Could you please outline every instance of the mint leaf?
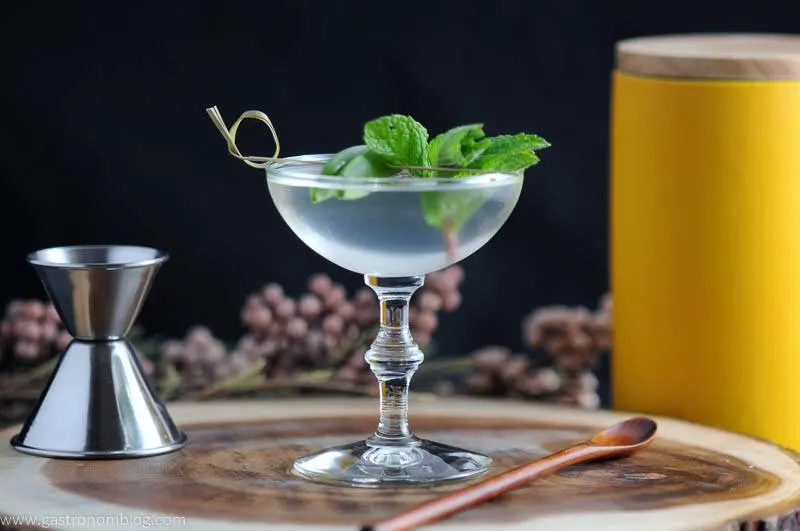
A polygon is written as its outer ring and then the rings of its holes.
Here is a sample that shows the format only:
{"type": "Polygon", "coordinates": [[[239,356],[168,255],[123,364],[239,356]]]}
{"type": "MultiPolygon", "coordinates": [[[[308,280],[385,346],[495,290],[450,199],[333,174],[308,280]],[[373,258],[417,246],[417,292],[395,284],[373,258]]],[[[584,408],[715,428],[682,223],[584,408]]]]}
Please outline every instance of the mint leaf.
{"type": "Polygon", "coordinates": [[[339,174],[343,177],[364,177],[368,178],[375,177],[388,177],[395,174],[397,170],[391,169],[383,158],[368,150],[362,154],[358,155],[348,162],[341,170],[339,174]]]}
{"type": "Polygon", "coordinates": [[[428,165],[428,134],[426,129],[411,117],[400,115],[389,115],[367,122],[364,127],[364,141],[373,153],[385,159],[387,163],[393,165],[424,166],[428,165]]]}
{"type": "Polygon", "coordinates": [[[309,188],[309,196],[312,203],[317,203],[333,198],[337,198],[341,190],[330,189],[324,188],[309,188]]]}
{"type": "MultiPolygon", "coordinates": [[[[491,143],[491,139],[486,139],[482,124],[470,124],[454,128],[433,138],[428,147],[430,163],[435,167],[466,167],[485,152],[491,143]]],[[[437,172],[443,174],[448,172],[437,172]]]]}
{"type": "Polygon", "coordinates": [[[445,192],[423,192],[421,200],[422,213],[426,223],[434,227],[441,228],[449,233],[458,231],[469,218],[486,200],[485,191],[478,190],[474,191],[466,190],[445,192]]]}
{"type": "Polygon", "coordinates": [[[323,175],[339,175],[344,166],[354,158],[367,152],[370,149],[365,145],[357,145],[345,149],[333,156],[324,167],[322,171],[323,175]]]}
{"type": "Polygon", "coordinates": [[[514,135],[502,135],[489,138],[490,144],[476,159],[469,164],[469,168],[500,172],[510,172],[522,170],[539,162],[539,158],[535,150],[547,148],[551,145],[544,139],[536,135],[522,134],[514,135]]]}
{"type": "Polygon", "coordinates": [[[313,203],[318,203],[322,201],[335,198],[335,199],[352,200],[359,199],[370,194],[370,192],[356,189],[337,189],[315,188],[310,188],[310,198],[313,203]]]}
{"type": "Polygon", "coordinates": [[[372,152],[368,146],[364,145],[357,145],[345,149],[333,156],[323,168],[322,173],[326,175],[349,177],[385,177],[390,176],[396,173],[393,169],[389,167],[384,158],[372,152]]]}
{"type": "MultiPolygon", "coordinates": [[[[323,175],[332,175],[344,177],[387,177],[397,173],[388,166],[383,158],[376,155],[364,144],[347,148],[334,156],[324,167],[322,171],[323,175]]],[[[350,200],[357,199],[367,196],[370,192],[354,189],[332,189],[310,188],[310,198],[313,204],[332,198],[350,200]]]]}

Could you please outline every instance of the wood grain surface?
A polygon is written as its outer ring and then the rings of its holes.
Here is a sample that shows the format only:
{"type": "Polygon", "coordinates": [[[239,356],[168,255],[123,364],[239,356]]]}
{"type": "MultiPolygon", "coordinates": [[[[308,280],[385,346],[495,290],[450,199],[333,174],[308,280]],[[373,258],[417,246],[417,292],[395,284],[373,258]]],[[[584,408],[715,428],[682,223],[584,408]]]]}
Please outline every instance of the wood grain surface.
{"type": "Polygon", "coordinates": [[[800,80],[800,35],[744,34],[688,34],[678,35],[640,37],[621,41],[616,45],[616,56],[617,70],[625,73],[673,78],[706,79],[773,80],[800,80]]]}
{"type": "MultiPolygon", "coordinates": [[[[292,476],[288,471],[295,457],[327,446],[360,439],[375,429],[377,403],[373,400],[335,398],[252,402],[174,404],[169,410],[190,438],[185,450],[162,456],[130,460],[96,461],[47,460],[17,453],[7,445],[0,453],[0,512],[8,516],[76,515],[67,529],[99,529],[86,515],[150,518],[178,516],[168,527],[207,530],[324,530],[355,529],[358,523],[393,513],[438,493],[458,488],[458,484],[423,488],[355,489],[316,484],[292,476]]],[[[800,501],[800,465],[797,456],[766,442],[674,420],[659,419],[660,430],[654,446],[625,460],[576,466],[429,528],[470,530],[609,529],[771,529],[795,529],[800,501]]],[[[495,459],[493,473],[573,443],[628,415],[619,413],[595,412],[516,402],[456,398],[412,403],[411,422],[418,435],[489,453],[495,459]]],[[[127,528],[122,525],[107,525],[102,528],[127,528]]],[[[15,430],[2,432],[8,438],[15,430]]]]}

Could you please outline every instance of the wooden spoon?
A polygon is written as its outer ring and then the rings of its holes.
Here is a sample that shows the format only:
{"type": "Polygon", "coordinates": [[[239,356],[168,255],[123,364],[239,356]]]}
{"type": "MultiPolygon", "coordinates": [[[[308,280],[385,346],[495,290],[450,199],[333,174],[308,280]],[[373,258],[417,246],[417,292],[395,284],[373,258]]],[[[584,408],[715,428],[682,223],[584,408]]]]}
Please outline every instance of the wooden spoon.
{"type": "Polygon", "coordinates": [[[522,465],[418,505],[386,519],[362,526],[360,531],[405,531],[446,518],[461,510],[466,509],[566,467],[579,463],[628,456],[650,445],[657,430],[657,425],[653,420],[643,417],[635,417],[616,424],[596,434],[587,440],[527,464],[522,465]]]}

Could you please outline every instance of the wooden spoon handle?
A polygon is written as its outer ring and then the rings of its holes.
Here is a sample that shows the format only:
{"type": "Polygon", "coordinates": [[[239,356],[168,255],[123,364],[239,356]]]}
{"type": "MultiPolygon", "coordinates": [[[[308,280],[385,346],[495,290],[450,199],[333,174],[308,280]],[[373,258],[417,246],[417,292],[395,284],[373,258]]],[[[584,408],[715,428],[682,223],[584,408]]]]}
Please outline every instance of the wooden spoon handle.
{"type": "Polygon", "coordinates": [[[466,487],[422,503],[389,518],[362,526],[361,531],[403,531],[446,518],[459,511],[468,508],[495,497],[568,466],[602,457],[603,450],[599,447],[582,443],[552,454],[530,463],[513,468],[507,471],[472,484],[466,487]]]}

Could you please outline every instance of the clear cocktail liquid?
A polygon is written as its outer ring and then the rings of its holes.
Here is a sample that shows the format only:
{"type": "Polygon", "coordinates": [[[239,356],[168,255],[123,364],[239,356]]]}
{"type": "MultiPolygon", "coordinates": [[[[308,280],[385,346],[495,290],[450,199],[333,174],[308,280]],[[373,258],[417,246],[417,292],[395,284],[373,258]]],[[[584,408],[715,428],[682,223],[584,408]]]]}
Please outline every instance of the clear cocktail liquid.
{"type": "MultiPolygon", "coordinates": [[[[422,275],[445,268],[469,256],[482,247],[500,229],[511,213],[520,195],[523,179],[507,175],[501,175],[477,184],[448,184],[422,190],[413,186],[381,186],[368,190],[358,186],[351,190],[367,194],[356,199],[330,199],[312,203],[310,187],[319,189],[321,183],[300,179],[268,179],[270,194],[278,210],[289,226],[309,247],[333,263],[356,273],[387,277],[422,275]],[[425,220],[438,201],[452,205],[471,205],[458,210],[459,214],[469,213],[457,221],[457,230],[447,230],[449,218],[436,227],[425,220]]],[[[320,167],[308,166],[303,171],[320,173],[320,167]]],[[[325,183],[326,187],[333,188],[333,184],[325,183]]]]}

